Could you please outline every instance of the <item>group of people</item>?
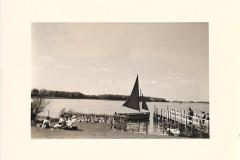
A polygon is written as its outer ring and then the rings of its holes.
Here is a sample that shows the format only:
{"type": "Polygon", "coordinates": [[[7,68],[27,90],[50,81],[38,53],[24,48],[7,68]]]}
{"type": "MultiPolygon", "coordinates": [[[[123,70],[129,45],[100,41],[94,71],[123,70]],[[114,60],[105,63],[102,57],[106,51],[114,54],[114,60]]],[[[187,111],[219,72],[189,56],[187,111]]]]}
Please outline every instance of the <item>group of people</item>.
{"type": "Polygon", "coordinates": [[[80,122],[84,123],[82,122],[98,123],[111,123],[111,122],[113,118],[112,116],[104,115],[88,114],[83,114],[85,115],[81,115],[77,116],[79,117],[79,122],[80,122]]]}
{"type": "Polygon", "coordinates": [[[108,124],[110,123],[112,129],[126,130],[126,126],[125,119],[123,117],[119,116],[116,115],[116,112],[114,116],[104,115],[88,114],[90,115],[81,115],[77,116],[79,117],[79,122],[84,123],[84,122],[93,123],[108,123],[108,124]]]}
{"type": "Polygon", "coordinates": [[[110,124],[112,129],[118,129],[125,130],[126,128],[125,118],[117,116],[116,115],[112,116],[108,115],[87,114],[79,114],[78,116],[74,115],[71,117],[72,116],[61,115],[57,123],[51,123],[50,117],[47,117],[43,120],[41,128],[52,128],[59,129],[57,128],[66,129],[76,129],[77,127],[76,122],[85,123],[83,122],[92,123],[106,123],[110,124]]]}
{"type": "Polygon", "coordinates": [[[59,129],[57,128],[66,129],[77,129],[77,125],[75,123],[77,119],[77,118],[74,114],[72,117],[68,117],[60,116],[60,118],[58,122],[59,123],[57,123],[54,125],[52,125],[50,121],[50,117],[46,117],[43,121],[42,126],[42,128],[52,128],[59,129]]]}
{"type": "MultiPolygon", "coordinates": [[[[199,119],[200,117],[200,122],[203,126],[205,124],[206,120],[209,120],[209,113],[205,113],[204,110],[201,115],[201,117],[198,116],[199,119]]],[[[192,124],[192,122],[194,114],[193,110],[189,107],[188,117],[189,121],[190,119],[189,124],[192,124]]]]}

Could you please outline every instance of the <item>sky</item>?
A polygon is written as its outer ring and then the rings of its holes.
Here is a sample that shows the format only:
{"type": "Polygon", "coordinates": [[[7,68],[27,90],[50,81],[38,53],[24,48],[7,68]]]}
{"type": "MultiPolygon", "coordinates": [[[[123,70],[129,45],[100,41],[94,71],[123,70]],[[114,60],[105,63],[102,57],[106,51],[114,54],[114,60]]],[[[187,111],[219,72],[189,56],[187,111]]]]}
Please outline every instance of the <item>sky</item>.
{"type": "Polygon", "coordinates": [[[208,23],[32,23],[32,88],[67,91],[78,91],[87,94],[113,94],[130,95],[132,89],[137,75],[139,76],[139,85],[144,95],[148,96],[164,98],[168,100],[180,100],[209,101],[209,67],[208,38],[208,23]]]}

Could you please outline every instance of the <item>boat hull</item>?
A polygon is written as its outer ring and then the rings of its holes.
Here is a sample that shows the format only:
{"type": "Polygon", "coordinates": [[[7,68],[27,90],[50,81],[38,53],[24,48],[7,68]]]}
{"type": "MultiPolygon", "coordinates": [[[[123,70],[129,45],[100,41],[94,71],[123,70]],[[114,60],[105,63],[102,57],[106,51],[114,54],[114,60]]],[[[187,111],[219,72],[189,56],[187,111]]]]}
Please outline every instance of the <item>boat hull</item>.
{"type": "Polygon", "coordinates": [[[119,113],[118,115],[122,116],[126,116],[128,122],[129,121],[149,121],[150,113],[148,112],[146,113],[119,113]]]}

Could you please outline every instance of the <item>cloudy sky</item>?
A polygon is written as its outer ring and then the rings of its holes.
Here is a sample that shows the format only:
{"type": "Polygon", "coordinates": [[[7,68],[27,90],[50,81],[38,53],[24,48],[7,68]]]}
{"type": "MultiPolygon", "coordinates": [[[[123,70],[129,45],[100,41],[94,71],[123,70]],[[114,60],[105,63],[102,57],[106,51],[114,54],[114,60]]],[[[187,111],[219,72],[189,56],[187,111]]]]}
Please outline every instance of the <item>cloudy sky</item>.
{"type": "Polygon", "coordinates": [[[171,100],[196,100],[209,101],[208,42],[208,23],[32,23],[32,88],[43,88],[53,90],[79,91],[85,94],[103,94],[107,93],[129,95],[132,89],[137,73],[139,76],[139,83],[144,95],[148,96],[161,97],[171,100]]]}

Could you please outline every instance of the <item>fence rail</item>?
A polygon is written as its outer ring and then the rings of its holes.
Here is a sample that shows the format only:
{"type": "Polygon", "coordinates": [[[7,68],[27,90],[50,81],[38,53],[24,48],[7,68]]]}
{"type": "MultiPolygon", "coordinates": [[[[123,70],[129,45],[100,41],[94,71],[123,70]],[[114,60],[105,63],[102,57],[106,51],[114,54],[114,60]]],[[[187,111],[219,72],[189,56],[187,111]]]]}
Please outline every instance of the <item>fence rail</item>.
{"type": "Polygon", "coordinates": [[[173,109],[160,109],[160,113],[159,114],[158,108],[154,108],[154,115],[153,117],[155,122],[158,121],[160,122],[165,121],[169,122],[170,121],[183,124],[186,126],[194,127],[199,129],[204,130],[205,133],[209,133],[209,119],[203,119],[198,113],[194,113],[194,115],[192,116],[187,115],[185,112],[186,111],[180,111],[173,109]]]}

